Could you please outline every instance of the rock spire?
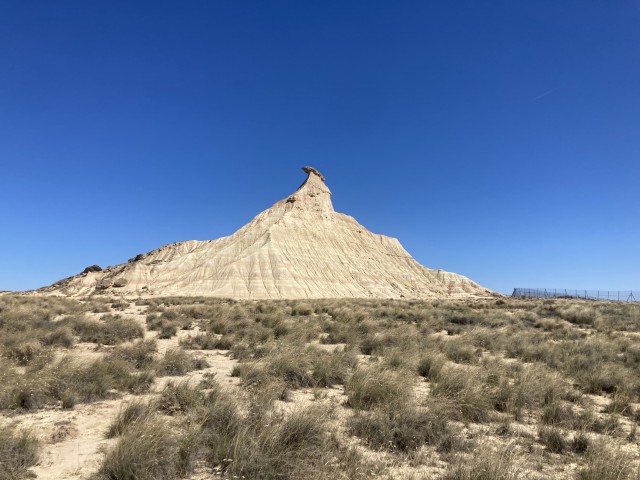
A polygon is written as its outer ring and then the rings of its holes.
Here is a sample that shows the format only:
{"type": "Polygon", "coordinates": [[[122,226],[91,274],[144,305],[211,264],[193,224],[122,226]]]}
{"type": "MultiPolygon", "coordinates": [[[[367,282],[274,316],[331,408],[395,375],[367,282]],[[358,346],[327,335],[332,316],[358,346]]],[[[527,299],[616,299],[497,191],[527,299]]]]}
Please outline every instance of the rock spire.
{"type": "Polygon", "coordinates": [[[397,239],[370,232],[352,217],[334,211],[330,191],[322,174],[314,168],[308,166],[303,168],[308,177],[295,192],[274,204],[230,236],[208,241],[187,241],[166,245],[148,253],[137,255],[128,262],[102,270],[90,268],[77,275],[60,281],[41,291],[71,295],[84,295],[96,293],[153,296],[185,295],[226,297],[240,299],[301,298],[425,298],[487,295],[491,292],[463,276],[422,266],[403,248],[397,239]]]}

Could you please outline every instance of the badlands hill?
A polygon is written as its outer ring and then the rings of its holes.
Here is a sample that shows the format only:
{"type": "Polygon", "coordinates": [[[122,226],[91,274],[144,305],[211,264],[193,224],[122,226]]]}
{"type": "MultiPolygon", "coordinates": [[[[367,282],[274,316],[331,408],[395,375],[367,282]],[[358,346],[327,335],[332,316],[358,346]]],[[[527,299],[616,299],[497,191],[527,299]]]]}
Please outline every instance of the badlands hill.
{"type": "Polygon", "coordinates": [[[253,220],[230,236],[208,241],[186,241],[167,245],[146,254],[139,255],[125,263],[102,270],[97,266],[89,267],[79,274],[43,288],[42,292],[70,295],[84,295],[96,293],[152,296],[212,296],[242,299],[297,298],[414,298],[482,296],[492,293],[464,276],[422,266],[403,248],[397,239],[370,232],[350,216],[335,212],[331,200],[331,193],[322,175],[314,168],[306,167],[307,179],[294,193],[256,216],[253,220]]]}

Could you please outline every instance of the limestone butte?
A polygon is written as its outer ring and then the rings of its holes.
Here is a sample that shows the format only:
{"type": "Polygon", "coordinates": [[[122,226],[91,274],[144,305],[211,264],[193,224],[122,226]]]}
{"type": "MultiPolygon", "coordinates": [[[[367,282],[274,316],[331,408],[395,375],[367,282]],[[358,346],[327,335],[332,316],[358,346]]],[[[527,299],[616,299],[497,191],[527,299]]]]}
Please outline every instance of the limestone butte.
{"type": "Polygon", "coordinates": [[[155,296],[185,295],[190,296],[211,296],[241,299],[298,298],[419,298],[462,296],[482,296],[492,293],[464,276],[439,270],[428,269],[415,261],[396,239],[370,232],[350,216],[335,212],[331,200],[331,193],[322,175],[313,167],[304,167],[308,177],[294,193],[256,216],[252,221],[229,236],[209,241],[186,241],[164,246],[146,254],[139,255],[125,263],[102,270],[94,265],[77,275],[60,281],[42,291],[72,295],[85,295],[95,293],[155,296]]]}

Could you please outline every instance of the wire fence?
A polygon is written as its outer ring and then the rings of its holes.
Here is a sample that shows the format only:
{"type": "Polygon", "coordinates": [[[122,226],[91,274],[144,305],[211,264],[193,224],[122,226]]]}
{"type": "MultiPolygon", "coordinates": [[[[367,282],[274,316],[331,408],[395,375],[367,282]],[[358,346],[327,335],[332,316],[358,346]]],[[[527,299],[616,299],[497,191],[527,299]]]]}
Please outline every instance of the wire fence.
{"type": "Polygon", "coordinates": [[[515,288],[511,297],[524,298],[555,298],[582,299],[600,301],[639,302],[640,302],[640,291],[616,291],[594,290],[560,289],[522,288],[515,288]]]}

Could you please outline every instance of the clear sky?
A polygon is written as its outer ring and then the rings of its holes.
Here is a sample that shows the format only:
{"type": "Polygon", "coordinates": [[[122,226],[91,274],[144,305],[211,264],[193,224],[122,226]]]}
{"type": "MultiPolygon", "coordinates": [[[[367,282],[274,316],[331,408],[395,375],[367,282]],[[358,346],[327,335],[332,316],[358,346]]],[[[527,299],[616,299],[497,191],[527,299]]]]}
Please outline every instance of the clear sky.
{"type": "Polygon", "coordinates": [[[170,242],[226,236],[299,186],[304,177],[299,167],[310,164],[326,175],[336,210],[355,216],[367,229],[397,238],[422,265],[461,273],[492,289],[509,293],[514,286],[640,290],[640,2],[583,0],[337,1],[41,1],[3,0],[0,9],[0,291],[37,288],[78,272],[90,264],[113,265],[170,242]]]}

